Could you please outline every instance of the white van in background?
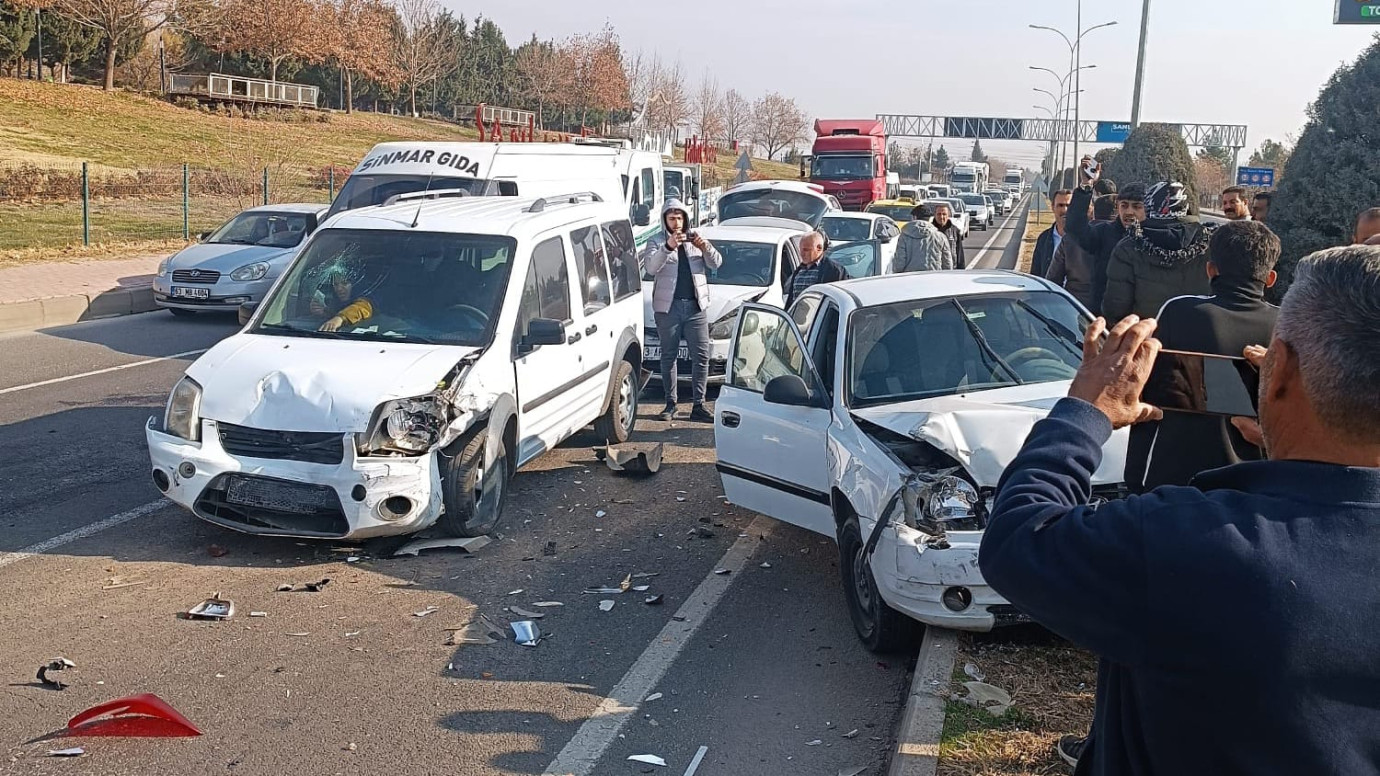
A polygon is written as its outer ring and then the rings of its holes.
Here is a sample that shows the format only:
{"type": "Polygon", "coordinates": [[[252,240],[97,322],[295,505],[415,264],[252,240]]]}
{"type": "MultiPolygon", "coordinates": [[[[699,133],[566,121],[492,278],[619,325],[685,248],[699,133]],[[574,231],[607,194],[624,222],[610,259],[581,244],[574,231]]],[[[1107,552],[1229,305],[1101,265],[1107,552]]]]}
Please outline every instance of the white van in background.
{"type": "Polygon", "coordinates": [[[542,197],[589,191],[596,193],[606,202],[623,202],[627,207],[639,248],[657,228],[664,197],[662,157],[658,152],[619,147],[619,141],[587,141],[575,143],[516,143],[411,141],[380,143],[370,150],[344,183],[326,217],[348,210],[386,204],[396,196],[426,191],[453,195],[459,190],[475,196],[507,196],[542,197]]]}

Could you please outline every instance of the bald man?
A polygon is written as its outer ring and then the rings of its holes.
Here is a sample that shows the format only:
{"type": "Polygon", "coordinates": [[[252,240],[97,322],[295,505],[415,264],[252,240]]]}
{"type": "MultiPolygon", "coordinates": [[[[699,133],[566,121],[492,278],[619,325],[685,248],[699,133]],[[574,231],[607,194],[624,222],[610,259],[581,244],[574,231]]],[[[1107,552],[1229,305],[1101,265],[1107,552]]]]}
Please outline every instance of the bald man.
{"type": "Polygon", "coordinates": [[[1361,212],[1358,216],[1353,239],[1353,244],[1366,244],[1370,238],[1380,234],[1380,207],[1374,207],[1361,212]]]}
{"type": "Polygon", "coordinates": [[[785,289],[787,294],[786,305],[787,310],[804,290],[816,284],[839,281],[847,277],[846,271],[838,263],[823,258],[825,239],[821,232],[813,231],[802,236],[799,249],[802,261],[788,281],[785,289]]]}

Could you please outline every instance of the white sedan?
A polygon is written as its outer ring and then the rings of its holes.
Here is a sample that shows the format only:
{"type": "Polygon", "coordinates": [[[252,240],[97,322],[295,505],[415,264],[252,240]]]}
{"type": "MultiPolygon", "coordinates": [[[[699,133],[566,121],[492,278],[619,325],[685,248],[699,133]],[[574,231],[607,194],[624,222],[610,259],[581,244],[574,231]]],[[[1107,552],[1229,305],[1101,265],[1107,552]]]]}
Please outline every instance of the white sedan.
{"type": "MultiPolygon", "coordinates": [[[[981,632],[1024,617],[983,581],[976,560],[997,482],[1032,427],[1066,392],[1081,359],[1081,332],[1088,316],[1071,296],[1045,280],[1012,272],[968,270],[856,279],[810,288],[787,312],[761,304],[745,304],[737,320],[726,383],[716,403],[716,463],[729,501],[837,540],[843,586],[855,630],[868,648],[882,653],[906,646],[919,623],[981,632]]],[[[1093,482],[1097,499],[1121,496],[1127,433],[1119,430],[1108,443],[1093,482]]]]}
{"type": "Polygon", "coordinates": [[[989,199],[983,194],[963,193],[957,196],[964,204],[972,222],[972,226],[982,231],[986,231],[993,223],[995,216],[989,199]]]}
{"type": "Polygon", "coordinates": [[[819,229],[828,237],[830,244],[829,258],[843,265],[851,278],[890,273],[900,231],[900,227],[893,219],[880,213],[847,211],[827,214],[822,220],[819,229]]]}

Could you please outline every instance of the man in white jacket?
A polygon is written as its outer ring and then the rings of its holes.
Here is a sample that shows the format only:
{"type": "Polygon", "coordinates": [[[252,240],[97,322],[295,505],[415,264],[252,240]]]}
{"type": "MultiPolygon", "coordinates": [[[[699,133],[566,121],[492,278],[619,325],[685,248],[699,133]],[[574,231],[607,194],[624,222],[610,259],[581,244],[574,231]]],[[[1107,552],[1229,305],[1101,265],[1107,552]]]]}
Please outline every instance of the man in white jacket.
{"type": "Polygon", "coordinates": [[[663,209],[662,220],[666,240],[649,243],[643,253],[642,262],[647,273],[653,277],[653,306],[660,344],[661,379],[667,402],[659,417],[664,421],[672,420],[676,413],[678,382],[677,357],[681,340],[686,342],[691,364],[693,406],[689,418],[698,422],[713,422],[713,416],[704,405],[707,387],[710,352],[709,324],[706,311],[709,305],[708,272],[722,265],[722,257],[707,240],[690,229],[687,210],[678,199],[669,199],[663,209]]]}

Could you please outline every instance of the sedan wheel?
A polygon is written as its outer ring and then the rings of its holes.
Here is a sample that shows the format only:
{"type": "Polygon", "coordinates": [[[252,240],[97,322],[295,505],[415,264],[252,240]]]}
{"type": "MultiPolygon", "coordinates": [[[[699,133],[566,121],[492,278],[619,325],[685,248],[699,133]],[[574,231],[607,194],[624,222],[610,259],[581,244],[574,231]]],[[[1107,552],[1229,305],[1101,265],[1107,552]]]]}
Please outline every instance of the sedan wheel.
{"type": "Polygon", "coordinates": [[[881,654],[892,653],[912,647],[923,626],[914,620],[888,606],[879,594],[865,551],[865,544],[856,517],[851,517],[841,526],[838,541],[840,556],[839,565],[848,609],[858,637],[869,650],[881,654]]]}

